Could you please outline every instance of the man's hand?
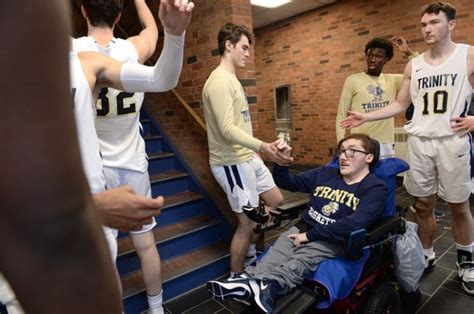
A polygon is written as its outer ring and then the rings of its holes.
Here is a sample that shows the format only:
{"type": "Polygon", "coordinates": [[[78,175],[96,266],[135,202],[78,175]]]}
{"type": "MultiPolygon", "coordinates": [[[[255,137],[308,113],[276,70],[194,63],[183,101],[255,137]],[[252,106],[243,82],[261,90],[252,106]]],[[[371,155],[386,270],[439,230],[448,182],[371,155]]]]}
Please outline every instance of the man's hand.
{"type": "Polygon", "coordinates": [[[458,137],[462,137],[468,133],[474,131],[474,116],[466,116],[464,117],[453,117],[451,120],[451,127],[454,132],[458,133],[458,137]]]}
{"type": "Polygon", "coordinates": [[[398,49],[400,52],[404,54],[408,57],[412,55],[413,55],[413,51],[410,48],[405,38],[400,35],[396,35],[391,39],[394,44],[398,49]]]}
{"type": "MultiPolygon", "coordinates": [[[[291,158],[291,161],[293,161],[293,158],[289,156],[291,156],[292,147],[289,146],[284,140],[280,139],[278,139],[278,140],[272,143],[273,144],[276,146],[280,154],[286,158],[291,158]]],[[[287,166],[290,164],[288,163],[282,164],[278,163],[277,162],[278,165],[283,166],[287,166]]]]}
{"type": "Polygon", "coordinates": [[[191,19],[191,15],[194,8],[194,3],[187,0],[160,0],[159,14],[159,18],[164,28],[165,32],[177,36],[181,36],[184,32],[189,24],[191,19]]]}
{"type": "Polygon", "coordinates": [[[308,242],[308,237],[307,239],[306,233],[300,233],[296,234],[292,234],[288,235],[288,237],[293,239],[294,240],[294,244],[295,246],[299,246],[303,244],[308,242]]]}
{"type": "Polygon", "coordinates": [[[105,225],[117,229],[121,231],[138,230],[144,225],[152,222],[152,217],[159,215],[164,201],[163,197],[160,196],[155,199],[137,195],[130,186],[122,186],[120,187],[93,194],[94,203],[105,225]]]}
{"type": "Polygon", "coordinates": [[[350,129],[361,125],[367,121],[365,114],[353,111],[348,111],[348,115],[345,119],[341,120],[340,125],[342,128],[346,128],[350,129]]]}
{"type": "Polygon", "coordinates": [[[280,151],[277,146],[278,141],[274,141],[276,142],[270,143],[262,142],[260,149],[260,152],[268,159],[280,165],[286,165],[292,162],[293,158],[280,151]]]}

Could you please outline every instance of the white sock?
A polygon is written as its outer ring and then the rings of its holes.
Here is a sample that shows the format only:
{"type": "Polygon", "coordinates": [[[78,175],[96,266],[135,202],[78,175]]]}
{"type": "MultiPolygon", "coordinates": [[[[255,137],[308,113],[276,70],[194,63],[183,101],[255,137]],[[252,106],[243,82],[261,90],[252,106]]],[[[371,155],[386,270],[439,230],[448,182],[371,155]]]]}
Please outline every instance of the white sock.
{"type": "Polygon", "coordinates": [[[247,252],[247,256],[255,256],[256,254],[256,245],[254,244],[249,244],[248,250],[247,252]]]}
{"type": "Polygon", "coordinates": [[[473,247],[472,249],[473,245],[472,244],[470,245],[461,245],[457,243],[456,242],[456,246],[457,250],[461,250],[466,251],[472,253],[473,251],[473,247]]]}
{"type": "Polygon", "coordinates": [[[149,306],[149,314],[163,314],[164,312],[162,305],[163,297],[162,299],[163,289],[159,294],[152,296],[147,295],[147,298],[149,306]]]}
{"type": "Polygon", "coordinates": [[[423,247],[423,252],[425,257],[427,258],[431,258],[434,257],[435,253],[434,252],[433,247],[432,247],[428,249],[424,249],[423,247]]]}

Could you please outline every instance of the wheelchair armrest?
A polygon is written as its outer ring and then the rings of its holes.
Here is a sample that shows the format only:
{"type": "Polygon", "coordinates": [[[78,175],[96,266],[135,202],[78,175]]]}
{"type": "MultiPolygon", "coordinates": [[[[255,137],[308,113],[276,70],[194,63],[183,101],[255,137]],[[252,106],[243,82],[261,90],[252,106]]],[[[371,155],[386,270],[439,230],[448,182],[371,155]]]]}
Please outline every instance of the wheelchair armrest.
{"type": "Polygon", "coordinates": [[[404,233],[405,227],[404,220],[400,216],[396,215],[397,216],[385,217],[379,221],[375,224],[368,228],[366,234],[366,244],[370,244],[375,242],[379,240],[381,236],[389,233],[392,234],[397,234],[404,233]]]}
{"type": "Polygon", "coordinates": [[[347,238],[344,243],[345,252],[344,253],[345,257],[351,260],[358,259],[363,256],[363,248],[367,245],[377,243],[384,235],[393,234],[400,234],[405,232],[405,221],[399,216],[392,216],[390,217],[385,217],[377,222],[367,229],[362,229],[352,232],[347,238]]]}

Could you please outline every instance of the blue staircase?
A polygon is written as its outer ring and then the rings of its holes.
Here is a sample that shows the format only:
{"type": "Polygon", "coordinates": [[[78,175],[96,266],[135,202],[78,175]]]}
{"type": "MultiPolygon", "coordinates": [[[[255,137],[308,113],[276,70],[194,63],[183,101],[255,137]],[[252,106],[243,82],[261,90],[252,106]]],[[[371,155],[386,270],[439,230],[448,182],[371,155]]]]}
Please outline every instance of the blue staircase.
{"type": "MultiPolygon", "coordinates": [[[[209,280],[223,275],[229,271],[229,250],[233,229],[210,199],[177,152],[160,130],[154,119],[147,113],[146,109],[142,109],[141,120],[147,153],[149,157],[149,171],[153,197],[160,195],[165,196],[165,204],[160,215],[156,217],[157,225],[154,230],[155,238],[162,262],[162,278],[165,302],[203,284],[209,280]]],[[[127,233],[119,233],[117,266],[122,282],[125,314],[140,313],[148,308],[145,287],[141,275],[139,258],[135,251],[127,233]]]]}

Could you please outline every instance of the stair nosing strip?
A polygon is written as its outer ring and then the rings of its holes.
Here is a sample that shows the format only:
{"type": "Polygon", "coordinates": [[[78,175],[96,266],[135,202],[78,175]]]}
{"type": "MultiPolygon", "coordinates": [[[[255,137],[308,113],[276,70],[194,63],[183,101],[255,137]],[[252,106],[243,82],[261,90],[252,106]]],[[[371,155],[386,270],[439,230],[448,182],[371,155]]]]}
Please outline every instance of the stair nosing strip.
{"type": "MultiPolygon", "coordinates": [[[[222,223],[223,222],[216,219],[212,219],[209,224],[202,226],[198,228],[186,231],[186,232],[174,235],[171,236],[158,241],[155,241],[155,245],[162,244],[162,243],[176,239],[182,236],[186,236],[191,234],[197,232],[207,229],[222,223]]],[[[134,252],[136,252],[136,250],[128,250],[130,251],[123,252],[116,256],[118,257],[116,258],[128,255],[134,252]]]]}
{"type": "Polygon", "coordinates": [[[164,159],[168,158],[172,158],[176,156],[174,153],[169,152],[165,152],[164,154],[156,156],[148,156],[148,160],[150,161],[164,159]]]}
{"type": "MultiPolygon", "coordinates": [[[[193,199],[182,201],[176,203],[170,204],[166,204],[161,207],[161,210],[167,210],[173,207],[181,205],[192,202],[204,199],[206,198],[200,194],[196,193],[197,195],[193,199]]],[[[166,200],[166,197],[165,198],[166,200]]]]}
{"type": "Polygon", "coordinates": [[[151,179],[151,176],[150,179],[150,183],[151,185],[164,182],[176,180],[187,177],[191,176],[188,173],[182,172],[181,173],[176,175],[172,177],[155,180],[151,179]]]}
{"type": "MultiPolygon", "coordinates": [[[[190,270],[183,273],[167,279],[162,281],[162,285],[163,285],[168,282],[175,280],[188,274],[195,271],[200,268],[206,267],[212,264],[220,261],[228,257],[230,257],[230,252],[216,259],[204,264],[199,267],[197,267],[190,269],[190,270]]],[[[146,289],[140,289],[140,290],[126,296],[123,296],[122,299],[124,301],[129,298],[146,291],[146,289]]]]}
{"type": "Polygon", "coordinates": [[[148,136],[144,136],[143,138],[146,142],[148,140],[161,139],[163,138],[162,135],[146,135],[148,136]]]}

